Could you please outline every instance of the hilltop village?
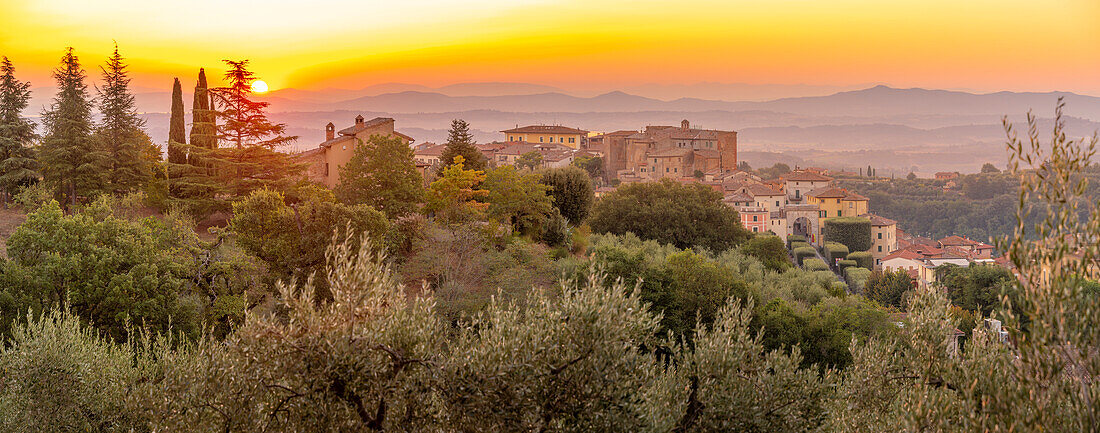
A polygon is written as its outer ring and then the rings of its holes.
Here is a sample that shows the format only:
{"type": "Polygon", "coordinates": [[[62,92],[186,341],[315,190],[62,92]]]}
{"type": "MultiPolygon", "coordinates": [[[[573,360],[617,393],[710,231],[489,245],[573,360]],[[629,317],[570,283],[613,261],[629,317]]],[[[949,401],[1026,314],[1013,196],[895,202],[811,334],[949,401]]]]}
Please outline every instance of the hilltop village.
{"type": "MultiPolygon", "coordinates": [[[[774,178],[765,179],[739,165],[736,131],[695,128],[686,118],[678,125],[648,125],[637,131],[625,130],[603,133],[559,125],[528,125],[500,131],[501,140],[476,145],[490,167],[520,165],[533,169],[566,167],[583,158],[598,161],[600,168],[596,197],[613,192],[620,185],[669,179],[675,182],[701,184],[723,193],[722,202],[738,211],[742,226],[754,233],[771,233],[786,239],[793,261],[804,266],[803,259],[794,251],[804,244],[813,248],[816,256],[845,279],[850,279],[844,268],[862,264],[861,255],[866,254],[871,258],[864,267],[869,270],[906,271],[919,287],[932,287],[937,277],[936,268],[946,264],[965,266],[976,263],[1008,266],[1007,261],[993,257],[994,247],[988,243],[955,235],[936,240],[907,233],[899,228],[896,221],[874,214],[867,198],[854,191],[836,186],[829,170],[815,167],[799,168],[774,178]],[[829,254],[836,244],[825,235],[827,225],[851,224],[868,227],[847,253],[850,257],[834,257],[829,254]]],[[[297,158],[307,163],[308,178],[332,187],[338,183],[338,171],[353,155],[355,146],[375,135],[394,137],[413,147],[416,166],[427,184],[440,165],[445,144],[416,143],[414,138],[395,130],[395,119],[380,117],[369,120],[357,115],[351,125],[337,131],[334,122],[325,125],[326,139],[315,148],[299,154],[297,158]]],[[[959,173],[936,173],[936,179],[946,181],[949,189],[959,173]]],[[[863,173],[838,172],[834,176],[857,177],[863,173]]]]}

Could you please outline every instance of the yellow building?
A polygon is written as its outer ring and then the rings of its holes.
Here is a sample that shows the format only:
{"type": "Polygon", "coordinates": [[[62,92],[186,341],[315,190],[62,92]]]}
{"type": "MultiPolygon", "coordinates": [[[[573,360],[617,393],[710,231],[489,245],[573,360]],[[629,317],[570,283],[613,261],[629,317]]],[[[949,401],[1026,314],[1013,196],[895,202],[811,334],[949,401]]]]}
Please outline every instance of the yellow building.
{"type": "Polygon", "coordinates": [[[829,187],[811,191],[805,194],[806,204],[815,204],[819,206],[821,214],[821,219],[846,216],[859,216],[868,213],[868,199],[865,197],[841,188],[833,188],[829,187]]]}
{"type": "Polygon", "coordinates": [[[561,126],[551,125],[532,125],[501,131],[504,135],[505,141],[510,142],[543,143],[547,144],[551,143],[564,145],[573,149],[577,149],[586,143],[586,139],[588,135],[588,131],[561,126]]]}
{"type": "Polygon", "coordinates": [[[356,117],[352,126],[341,130],[337,132],[334,124],[330,122],[326,126],[326,140],[319,144],[318,148],[304,152],[298,155],[299,162],[307,164],[307,174],[309,179],[323,184],[331,188],[336,186],[339,182],[339,169],[345,165],[351,158],[357,145],[360,141],[365,143],[374,135],[399,137],[406,144],[413,142],[412,138],[394,130],[395,119],[380,117],[367,121],[361,115],[356,117]]]}

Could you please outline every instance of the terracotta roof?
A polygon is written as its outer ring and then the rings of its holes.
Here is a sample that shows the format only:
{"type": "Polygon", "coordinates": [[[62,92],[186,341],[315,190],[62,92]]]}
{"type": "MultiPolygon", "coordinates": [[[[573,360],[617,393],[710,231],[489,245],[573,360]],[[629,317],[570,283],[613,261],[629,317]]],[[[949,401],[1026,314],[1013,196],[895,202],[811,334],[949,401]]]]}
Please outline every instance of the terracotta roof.
{"type": "Polygon", "coordinates": [[[753,196],[780,196],[784,195],[783,193],[774,189],[763,184],[752,184],[744,186],[744,190],[749,194],[753,196]]]}
{"type": "Polygon", "coordinates": [[[392,123],[395,119],[382,117],[377,117],[363,123],[354,124],[353,126],[338,131],[340,135],[355,135],[365,129],[383,124],[388,122],[392,123]]]}
{"type": "Polygon", "coordinates": [[[944,246],[966,246],[977,245],[978,242],[956,235],[952,235],[938,240],[938,243],[944,246]]]}
{"type": "Polygon", "coordinates": [[[724,201],[745,202],[749,202],[753,201],[753,197],[747,194],[741,193],[730,194],[725,196],[722,200],[724,201]]]}
{"type": "Polygon", "coordinates": [[[868,213],[859,216],[868,218],[871,222],[872,226],[882,227],[885,226],[896,225],[896,221],[873,214],[868,213]]]}
{"type": "Polygon", "coordinates": [[[433,156],[440,156],[445,148],[447,144],[431,144],[426,146],[422,146],[414,151],[414,155],[433,156]]]}
{"type": "Polygon", "coordinates": [[[355,139],[354,135],[341,135],[329,140],[324,141],[318,146],[326,148],[330,147],[335,144],[346,141],[354,140],[355,139]]]}
{"type": "Polygon", "coordinates": [[[831,187],[826,187],[813,190],[805,194],[808,196],[818,198],[845,198],[848,193],[844,189],[831,187]]]}
{"type": "Polygon", "coordinates": [[[557,125],[532,125],[506,130],[499,131],[505,133],[537,133],[560,134],[587,134],[588,131],[557,125]]]}
{"type": "Polygon", "coordinates": [[[846,197],[842,200],[847,201],[869,201],[869,199],[863,196],[853,192],[848,191],[846,197]]]}
{"type": "Polygon", "coordinates": [[[896,258],[900,258],[912,260],[916,260],[923,259],[924,256],[916,252],[904,249],[895,251],[889,254],[882,259],[884,261],[896,258]]]}
{"type": "Polygon", "coordinates": [[[783,178],[788,181],[808,181],[812,182],[829,181],[833,179],[816,173],[803,171],[797,171],[787,174],[783,178]]]}
{"type": "Polygon", "coordinates": [[[416,141],[412,137],[396,131],[395,130],[393,134],[399,137],[403,138],[411,143],[416,141]]]}

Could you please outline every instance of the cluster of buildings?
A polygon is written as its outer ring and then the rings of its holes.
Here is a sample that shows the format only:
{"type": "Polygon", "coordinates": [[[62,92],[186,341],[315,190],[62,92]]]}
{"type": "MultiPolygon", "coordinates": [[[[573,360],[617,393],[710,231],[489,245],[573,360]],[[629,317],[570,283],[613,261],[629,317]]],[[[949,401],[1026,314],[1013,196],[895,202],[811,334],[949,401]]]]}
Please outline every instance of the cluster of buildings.
{"type": "MultiPolygon", "coordinates": [[[[511,165],[528,155],[537,154],[540,167],[567,167],[579,156],[601,156],[608,179],[624,183],[651,181],[667,178],[682,182],[698,182],[723,193],[723,202],[739,211],[742,224],[752,232],[771,232],[779,236],[799,235],[815,246],[823,245],[821,230],[826,219],[836,217],[856,217],[869,219],[872,229],[871,253],[877,266],[887,270],[905,269],[924,287],[935,283],[935,268],[945,264],[965,266],[977,262],[993,262],[993,246],[963,237],[951,236],[935,241],[899,231],[895,221],[870,213],[868,198],[835,185],[827,170],[814,168],[796,170],[777,179],[766,180],[737,169],[737,132],[694,128],[687,119],[678,126],[646,126],[642,131],[619,131],[594,135],[585,130],[555,125],[534,125],[502,130],[502,141],[476,145],[492,166],[511,165]]],[[[414,139],[395,130],[395,119],[379,117],[369,120],[357,115],[351,126],[338,130],[332,122],[325,126],[326,139],[314,149],[298,154],[299,161],[306,164],[309,178],[333,188],[339,183],[339,168],[349,161],[357,145],[375,135],[395,137],[412,146],[414,139]]],[[[413,147],[416,166],[427,179],[439,164],[444,144],[424,143],[413,147]]],[[[597,195],[614,189],[601,186],[597,195]]],[[[948,173],[938,173],[936,178],[947,177],[948,173]]]]}
{"type": "Polygon", "coordinates": [[[1007,265],[1004,258],[994,258],[994,247],[986,243],[959,236],[952,235],[938,240],[908,234],[898,230],[899,244],[897,249],[881,260],[880,265],[886,271],[904,270],[914,278],[918,286],[925,288],[932,287],[937,280],[937,268],[944,265],[969,266],[974,263],[1007,265]]]}

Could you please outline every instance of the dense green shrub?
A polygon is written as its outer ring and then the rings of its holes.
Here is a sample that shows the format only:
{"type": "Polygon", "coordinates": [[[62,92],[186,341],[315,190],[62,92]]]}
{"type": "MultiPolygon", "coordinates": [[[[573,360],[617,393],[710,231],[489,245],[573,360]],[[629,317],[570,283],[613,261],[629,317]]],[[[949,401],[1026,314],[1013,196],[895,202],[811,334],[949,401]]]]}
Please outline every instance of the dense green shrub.
{"type": "Polygon", "coordinates": [[[829,267],[823,260],[816,258],[808,258],[803,261],[802,267],[809,271],[829,271],[829,267]]]}
{"type": "Polygon", "coordinates": [[[722,252],[752,238],[752,234],[742,226],[737,211],[721,202],[722,194],[709,187],[696,183],[684,185],[665,178],[659,182],[647,182],[624,185],[599,200],[593,207],[589,223],[594,233],[608,233],[620,235],[631,232],[644,239],[650,239],[684,248],[700,247],[722,252]]]}
{"type": "Polygon", "coordinates": [[[848,247],[843,244],[835,242],[826,242],[824,246],[825,257],[830,266],[834,266],[838,261],[846,258],[850,252],[848,247]]]}
{"type": "Polygon", "coordinates": [[[862,293],[863,290],[868,279],[870,278],[872,271],[861,267],[849,267],[845,269],[845,279],[854,293],[862,293]]]}
{"type": "Polygon", "coordinates": [[[740,252],[746,255],[754,257],[760,260],[768,269],[780,272],[791,267],[783,242],[778,236],[770,235],[756,235],[739,248],[740,252]]]}
{"type": "Polygon", "coordinates": [[[793,249],[792,244],[795,242],[806,242],[807,240],[804,236],[798,235],[788,235],[787,238],[787,245],[789,249],[793,249]]]}
{"type": "Polygon", "coordinates": [[[816,251],[811,247],[800,247],[793,250],[793,255],[797,264],[800,266],[802,266],[804,260],[808,258],[816,257],[816,251]]]}
{"type": "Polygon", "coordinates": [[[802,247],[806,247],[813,248],[813,246],[807,242],[801,241],[791,242],[791,250],[797,249],[802,247]]]}
{"type": "Polygon", "coordinates": [[[851,267],[858,266],[858,264],[855,260],[845,259],[837,262],[838,271],[842,274],[847,267],[851,267]]]}
{"type": "Polygon", "coordinates": [[[873,270],[874,266],[874,260],[873,256],[870,252],[864,251],[856,251],[848,254],[847,259],[851,260],[856,262],[857,266],[864,268],[868,270],[873,270]]]}
{"type": "Polygon", "coordinates": [[[825,219],[822,231],[823,238],[827,242],[836,242],[844,245],[848,247],[850,251],[866,251],[870,250],[872,242],[871,235],[871,227],[870,220],[866,218],[856,217],[837,217],[825,219]]]}

